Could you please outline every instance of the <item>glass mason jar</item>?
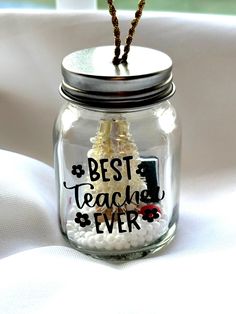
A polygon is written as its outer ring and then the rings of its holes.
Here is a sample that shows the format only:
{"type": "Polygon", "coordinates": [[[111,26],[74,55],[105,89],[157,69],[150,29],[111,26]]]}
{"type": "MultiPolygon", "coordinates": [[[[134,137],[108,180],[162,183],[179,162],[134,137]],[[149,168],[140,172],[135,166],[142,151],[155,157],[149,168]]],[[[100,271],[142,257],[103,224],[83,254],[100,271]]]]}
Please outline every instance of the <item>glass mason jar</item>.
{"type": "Polygon", "coordinates": [[[62,63],[63,82],[60,87],[60,94],[67,100],[58,117],[54,128],[55,162],[59,215],[61,230],[75,248],[84,253],[98,258],[119,260],[138,258],[157,251],[168,244],[174,238],[178,219],[179,196],[180,148],[180,129],[176,112],[169,99],[174,93],[175,89],[172,79],[172,61],[166,54],[152,49],[132,46],[128,64],[113,65],[111,61],[114,47],[106,46],[77,51],[65,57],[62,63]]]}

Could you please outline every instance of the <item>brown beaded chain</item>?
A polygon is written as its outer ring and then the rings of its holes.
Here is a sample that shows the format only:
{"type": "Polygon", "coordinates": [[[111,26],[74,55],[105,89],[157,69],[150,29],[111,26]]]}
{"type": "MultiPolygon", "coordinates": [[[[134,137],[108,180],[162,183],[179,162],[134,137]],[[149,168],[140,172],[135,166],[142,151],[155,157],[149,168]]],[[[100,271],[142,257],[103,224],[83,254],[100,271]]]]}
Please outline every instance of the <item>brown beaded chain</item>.
{"type": "Polygon", "coordinates": [[[135,14],[135,18],[133,19],[131,23],[131,27],[129,30],[124,49],[124,52],[121,58],[120,57],[121,50],[120,49],[121,44],[120,33],[119,22],[116,14],[116,10],[112,0],[107,0],[109,7],[109,11],[112,18],[112,22],[114,30],[115,44],[115,55],[113,60],[113,64],[115,65],[119,65],[121,63],[127,63],[128,56],[130,49],[131,43],[132,43],[136,28],[140,20],[145,4],[145,0],[140,0],[138,5],[138,9],[135,14]]]}

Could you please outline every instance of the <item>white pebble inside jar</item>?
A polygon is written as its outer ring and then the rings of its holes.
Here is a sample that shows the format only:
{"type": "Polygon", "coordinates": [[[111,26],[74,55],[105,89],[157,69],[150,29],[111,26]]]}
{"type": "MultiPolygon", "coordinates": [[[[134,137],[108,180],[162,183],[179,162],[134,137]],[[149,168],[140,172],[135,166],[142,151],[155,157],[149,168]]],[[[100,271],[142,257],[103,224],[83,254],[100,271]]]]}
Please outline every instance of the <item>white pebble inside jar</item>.
{"type": "Polygon", "coordinates": [[[89,208],[84,208],[83,213],[87,213],[91,222],[91,224],[82,228],[72,217],[76,217],[78,209],[75,205],[71,210],[69,214],[70,219],[67,222],[66,229],[67,227],[67,235],[69,239],[74,245],[85,249],[98,250],[103,250],[112,251],[110,250],[120,251],[138,248],[149,245],[157,240],[168,231],[168,217],[162,208],[161,210],[161,214],[159,218],[150,222],[143,220],[143,216],[139,214],[136,221],[140,228],[141,229],[133,228],[130,233],[127,222],[123,221],[121,229],[127,231],[120,234],[119,229],[118,222],[114,222],[112,233],[109,233],[105,222],[101,222],[98,229],[104,233],[98,234],[93,217],[94,211],[89,208]]]}

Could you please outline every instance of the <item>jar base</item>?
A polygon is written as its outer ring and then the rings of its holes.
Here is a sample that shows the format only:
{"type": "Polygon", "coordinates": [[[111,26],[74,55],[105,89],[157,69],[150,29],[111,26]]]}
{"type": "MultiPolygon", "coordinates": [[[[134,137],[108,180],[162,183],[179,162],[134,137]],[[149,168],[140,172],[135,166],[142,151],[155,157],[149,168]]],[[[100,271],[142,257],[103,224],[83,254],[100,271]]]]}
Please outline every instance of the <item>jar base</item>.
{"type": "Polygon", "coordinates": [[[98,251],[85,249],[81,249],[81,247],[77,247],[76,244],[70,241],[70,244],[82,253],[97,259],[105,260],[110,261],[125,261],[137,259],[142,258],[148,255],[153,255],[165,247],[174,239],[176,232],[177,227],[177,223],[175,222],[163,236],[153,243],[139,249],[137,248],[132,250],[126,251],[113,252],[105,251],[98,251]]]}

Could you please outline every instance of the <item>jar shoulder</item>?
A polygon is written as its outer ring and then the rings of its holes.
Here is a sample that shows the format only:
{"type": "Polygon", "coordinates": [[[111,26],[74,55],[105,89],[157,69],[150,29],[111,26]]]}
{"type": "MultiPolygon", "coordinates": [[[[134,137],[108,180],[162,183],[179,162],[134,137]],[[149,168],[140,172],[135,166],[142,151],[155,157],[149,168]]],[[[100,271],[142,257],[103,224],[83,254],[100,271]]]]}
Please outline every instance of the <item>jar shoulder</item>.
{"type": "Polygon", "coordinates": [[[61,109],[54,125],[54,133],[58,134],[59,133],[67,134],[71,129],[84,132],[86,129],[89,134],[90,129],[96,130],[98,121],[103,120],[120,121],[118,120],[125,119],[129,124],[131,129],[139,129],[138,133],[143,132],[150,134],[157,131],[163,133],[169,134],[180,128],[180,123],[176,109],[170,101],[166,101],[149,108],[143,108],[140,110],[136,110],[120,112],[112,112],[112,110],[96,111],[85,109],[77,105],[70,103],[65,104],[61,109]]]}

